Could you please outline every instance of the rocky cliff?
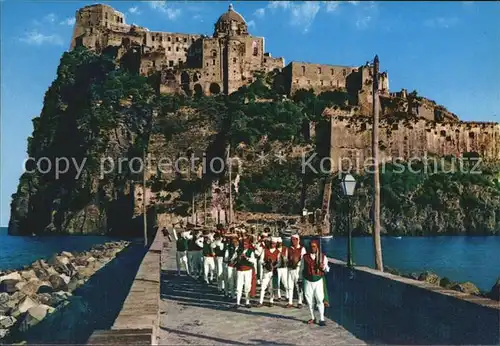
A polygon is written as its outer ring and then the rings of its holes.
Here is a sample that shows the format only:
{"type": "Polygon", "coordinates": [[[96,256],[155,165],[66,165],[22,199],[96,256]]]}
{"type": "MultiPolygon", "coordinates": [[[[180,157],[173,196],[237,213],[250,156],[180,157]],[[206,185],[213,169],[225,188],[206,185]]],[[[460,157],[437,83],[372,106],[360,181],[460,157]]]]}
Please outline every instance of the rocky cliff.
{"type": "MultiPolygon", "coordinates": [[[[224,185],[229,172],[223,166],[229,146],[231,156],[239,158],[241,164],[233,163],[232,175],[240,182],[234,193],[237,210],[297,215],[304,206],[311,210],[320,206],[325,173],[302,169],[304,161],[311,157],[310,166],[318,170],[331,148],[334,158],[369,155],[370,119],[361,115],[327,117],[328,109],[347,107],[345,92],[341,90],[317,95],[308,91],[298,91],[291,100],[280,93],[273,82],[274,75],[256,75],[256,81],[230,95],[206,96],[165,95],[159,93],[153,80],[139,76],[116,64],[113,56],[96,55],[81,47],[63,55],[56,79],[47,92],[40,117],[34,119],[34,133],[28,140],[28,153],[33,163],[43,163],[22,175],[17,191],[13,196],[9,234],[132,234],[140,231],[142,207],[145,198],[151,226],[161,218],[190,213],[193,202],[198,211],[211,202],[210,193],[204,198],[204,193],[210,191],[215,181],[224,185]],[[56,173],[55,164],[62,158],[70,159],[68,171],[56,173]],[[142,160],[146,153],[146,190],[142,189],[142,160]],[[46,163],[52,163],[52,169],[46,169],[46,163]],[[194,164],[187,163],[194,157],[194,164]]],[[[411,113],[400,113],[383,116],[380,147],[387,162],[395,158],[408,161],[413,151],[447,159],[434,164],[444,169],[450,165],[451,155],[461,154],[484,159],[480,165],[482,174],[474,175],[457,171],[412,174],[398,172],[391,166],[382,175],[382,221],[385,232],[398,234],[457,233],[492,234],[500,231],[500,187],[498,172],[500,140],[498,124],[438,123],[416,118],[411,113]]],[[[360,173],[355,208],[355,230],[360,233],[370,233],[370,173],[360,173]]],[[[341,234],[345,231],[345,205],[335,182],[332,198],[333,229],[341,234]]],[[[429,166],[420,159],[410,164],[429,166]]]]}

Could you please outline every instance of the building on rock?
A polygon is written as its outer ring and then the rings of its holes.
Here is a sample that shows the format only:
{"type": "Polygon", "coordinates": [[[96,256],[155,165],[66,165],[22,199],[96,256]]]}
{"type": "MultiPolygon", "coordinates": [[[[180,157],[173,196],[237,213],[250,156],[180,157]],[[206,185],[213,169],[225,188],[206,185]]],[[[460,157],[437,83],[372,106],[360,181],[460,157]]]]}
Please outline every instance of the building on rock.
{"type": "MultiPolygon", "coordinates": [[[[369,115],[372,111],[373,64],[367,63],[361,66],[345,66],[318,64],[303,62],[292,62],[285,66],[285,59],[272,57],[270,53],[265,52],[264,38],[252,36],[244,19],[231,5],[216,21],[212,37],[202,35],[151,31],[144,27],[126,24],[124,15],[107,5],[97,4],[84,7],[76,12],[76,20],[70,49],[82,45],[97,52],[112,51],[121,62],[131,69],[143,75],[156,76],[157,87],[161,93],[179,93],[211,95],[221,93],[229,94],[254,81],[256,73],[275,73],[284,93],[291,95],[302,89],[311,90],[318,93],[335,90],[345,92],[348,96],[348,104],[344,107],[328,110],[330,115],[369,115]]],[[[418,117],[438,121],[457,121],[457,117],[432,101],[419,97],[413,97],[404,90],[398,93],[390,93],[389,88],[389,78],[387,72],[378,74],[382,113],[399,111],[413,114],[418,117]]]]}

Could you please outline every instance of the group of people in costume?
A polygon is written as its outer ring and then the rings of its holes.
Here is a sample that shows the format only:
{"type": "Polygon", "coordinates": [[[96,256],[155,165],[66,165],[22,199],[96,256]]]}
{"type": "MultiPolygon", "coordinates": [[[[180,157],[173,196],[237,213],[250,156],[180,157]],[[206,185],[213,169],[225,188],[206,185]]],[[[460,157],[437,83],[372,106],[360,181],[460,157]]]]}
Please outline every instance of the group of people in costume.
{"type": "Polygon", "coordinates": [[[293,308],[294,294],[297,298],[297,308],[302,308],[304,299],[309,308],[310,314],[309,324],[317,322],[321,327],[325,325],[324,311],[328,303],[325,274],[329,271],[328,260],[325,254],[321,253],[319,241],[313,239],[307,248],[301,244],[299,234],[292,235],[290,246],[286,247],[280,237],[271,237],[269,228],[264,229],[263,233],[258,233],[252,228],[249,233],[245,228],[232,228],[227,231],[219,224],[215,230],[199,230],[188,224],[187,228],[173,229],[176,246],[177,274],[181,276],[181,269],[195,279],[203,280],[208,284],[215,284],[220,293],[229,300],[236,300],[235,308],[244,307],[251,308],[250,298],[258,298],[257,307],[263,307],[267,291],[269,295],[268,305],[273,307],[275,299],[287,301],[286,308],[293,308]],[[314,311],[316,306],[319,313],[319,319],[315,319],[314,311]],[[257,286],[261,287],[257,296],[257,286]]]}

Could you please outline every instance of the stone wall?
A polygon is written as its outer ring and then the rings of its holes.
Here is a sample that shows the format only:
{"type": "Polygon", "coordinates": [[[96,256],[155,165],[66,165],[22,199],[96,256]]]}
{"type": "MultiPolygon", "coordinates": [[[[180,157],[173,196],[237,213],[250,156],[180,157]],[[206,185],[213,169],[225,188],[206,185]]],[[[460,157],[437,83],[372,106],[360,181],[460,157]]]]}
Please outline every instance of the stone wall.
{"type": "Polygon", "coordinates": [[[88,340],[88,344],[144,344],[157,345],[160,319],[159,311],[160,293],[161,255],[164,244],[164,236],[162,232],[158,231],[143,259],[138,269],[127,296],[124,301],[120,311],[109,330],[99,330],[94,332],[88,340]]]}
{"type": "MultiPolygon", "coordinates": [[[[477,152],[482,158],[500,160],[500,124],[494,123],[465,122],[445,123],[438,123],[422,119],[400,120],[396,122],[390,122],[386,119],[381,121],[379,133],[380,161],[388,161],[394,158],[408,159],[418,157],[422,158],[426,153],[441,156],[452,155],[456,156],[468,152],[477,152]]],[[[341,158],[349,158],[353,163],[358,163],[359,168],[363,168],[363,163],[366,159],[371,157],[371,125],[366,117],[333,117],[331,123],[331,149],[334,171],[338,170],[341,158]]]]}
{"type": "MultiPolygon", "coordinates": [[[[448,290],[421,281],[417,281],[363,267],[356,267],[352,270],[346,267],[344,262],[330,259],[330,272],[327,278],[329,297],[331,305],[342,314],[340,320],[348,330],[361,329],[365,332],[364,339],[376,340],[391,344],[498,344],[500,340],[500,306],[496,301],[455,291],[448,290]],[[355,320],[355,325],[347,325],[351,320],[355,320]]],[[[327,310],[327,314],[334,312],[327,310]]]]}

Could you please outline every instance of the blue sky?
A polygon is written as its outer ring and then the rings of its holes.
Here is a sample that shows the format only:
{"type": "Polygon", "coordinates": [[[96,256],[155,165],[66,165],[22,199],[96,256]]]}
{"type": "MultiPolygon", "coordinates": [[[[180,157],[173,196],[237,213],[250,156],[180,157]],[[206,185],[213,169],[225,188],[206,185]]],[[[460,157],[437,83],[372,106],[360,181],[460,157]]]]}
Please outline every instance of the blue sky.
{"type": "MultiPolygon", "coordinates": [[[[286,63],[294,60],[343,65],[362,65],[378,53],[381,63],[381,68],[388,71],[391,91],[407,88],[435,100],[460,116],[462,120],[500,121],[500,25],[500,6],[498,2],[483,3],[467,1],[447,2],[381,2],[359,1],[301,2],[249,2],[233,1],[234,9],[244,16],[253,35],[265,37],[266,50],[274,56],[284,56],[286,63]]],[[[32,132],[32,118],[39,115],[45,92],[55,76],[60,57],[69,47],[76,9],[95,2],[63,1],[29,1],[0,0],[1,16],[1,163],[0,226],[7,226],[10,213],[10,195],[15,192],[26,154],[27,138],[32,132]]],[[[155,31],[187,32],[211,35],[218,16],[227,10],[229,2],[157,1],[105,1],[125,14],[127,23],[135,23],[155,31]]]]}

